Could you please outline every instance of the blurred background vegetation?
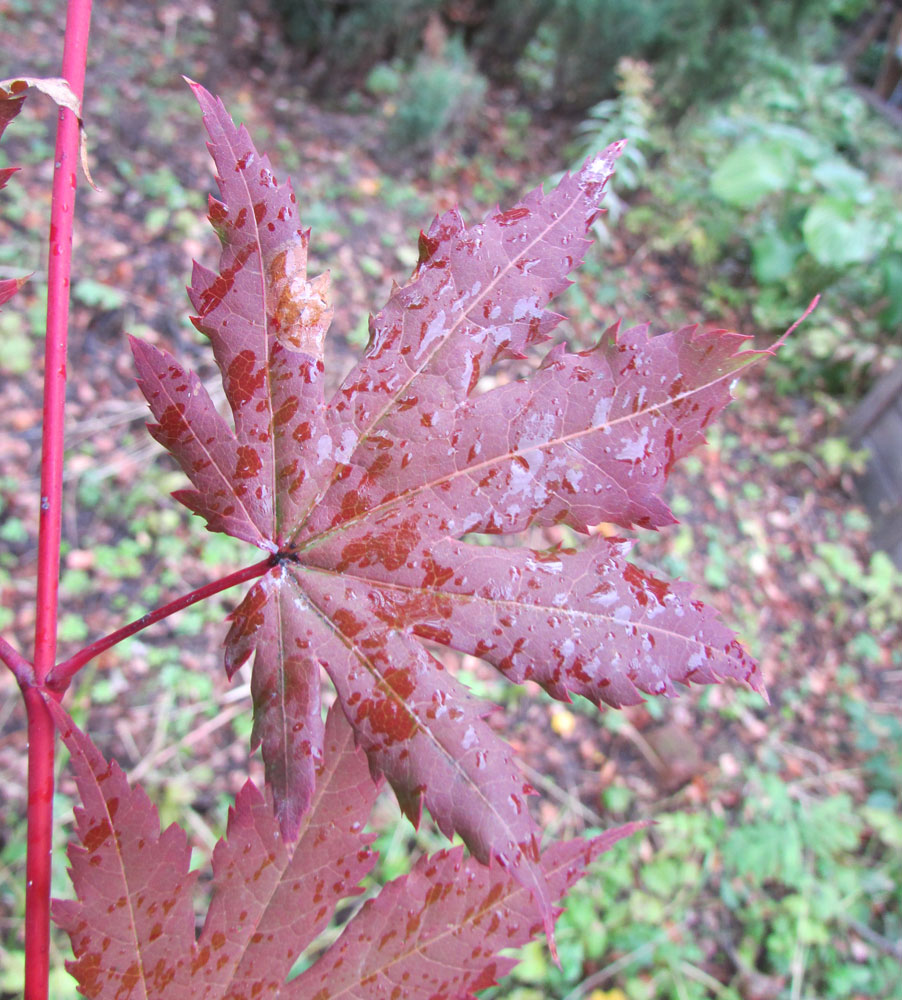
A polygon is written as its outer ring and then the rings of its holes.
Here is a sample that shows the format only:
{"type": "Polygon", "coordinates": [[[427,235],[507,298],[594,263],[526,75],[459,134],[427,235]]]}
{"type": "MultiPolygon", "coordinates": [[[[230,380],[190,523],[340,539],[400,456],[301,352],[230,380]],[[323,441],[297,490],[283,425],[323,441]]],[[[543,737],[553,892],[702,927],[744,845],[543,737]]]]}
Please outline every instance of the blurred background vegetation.
{"type": "MultiPolygon", "coordinates": [[[[869,520],[852,495],[864,458],[842,436],[845,418],[878,377],[902,359],[902,118],[894,49],[899,43],[900,3],[877,0],[238,0],[143,2],[96,5],[88,90],[95,173],[104,192],[80,195],[80,245],[74,278],[73,367],[92,366],[70,401],[69,508],[64,543],[62,643],[77,645],[241,563],[245,555],[230,540],[206,534],[166,496],[183,478],[147,440],[122,331],[152,338],[192,357],[208,380],[216,373],[189,322],[183,290],[190,256],[211,264],[216,245],[202,218],[210,172],[183,72],[218,90],[283,176],[292,173],[319,265],[332,267],[337,316],[329,342],[337,378],[367,339],[366,313],[416,259],[416,230],[455,199],[473,216],[564,170],[615,139],[629,139],[584,269],[559,306],[569,346],[584,350],[613,319],[672,326],[713,316],[770,344],[821,293],[820,307],[765,368],[742,380],[739,403],[711,433],[709,447],[675,470],[668,499],[682,524],[636,545],[637,558],[691,580],[765,663],[773,703],[719,689],[606,715],[499,683],[474,660],[453,666],[480,696],[505,707],[490,720],[510,736],[542,794],[541,821],[550,834],[568,835],[642,816],[659,820],[647,834],[622,843],[572,895],[559,929],[560,969],[537,941],[492,997],[501,1000],[898,1000],[902,955],[902,572],[868,543],[869,520]]],[[[80,676],[69,707],[150,790],[165,820],[188,825],[200,865],[223,829],[228,799],[244,779],[249,721],[247,675],[228,688],[214,646],[233,595],[226,594],[122,645],[80,676]]],[[[37,377],[43,307],[44,226],[54,114],[18,118],[0,155],[26,167],[4,192],[0,271],[36,274],[0,318],[0,370],[11,429],[0,448],[0,628],[28,649],[36,514],[37,377]]],[[[20,986],[23,831],[21,721],[13,691],[0,707],[0,999],[16,997],[20,986]]],[[[53,0],[8,0],[8,39],[35,75],[56,75],[63,5],[53,0]]],[[[389,798],[381,805],[379,881],[405,872],[412,851],[442,845],[427,825],[413,832],[389,798]]],[[[57,845],[67,838],[72,788],[61,780],[57,845]]],[[[74,999],[72,981],[59,970],[53,996],[74,999]]],[[[68,892],[60,864],[55,894],[68,892]]]]}
{"type": "Polygon", "coordinates": [[[688,250],[703,279],[707,307],[749,311],[757,329],[785,330],[817,292],[825,295],[804,353],[792,341],[779,362],[786,368],[786,388],[815,384],[841,395],[863,389],[862,374],[879,357],[882,368],[902,353],[897,333],[902,317],[902,173],[898,152],[902,102],[884,101],[885,119],[871,110],[900,28],[891,20],[897,5],[867,0],[387,0],[362,3],[309,0],[269,0],[315,95],[328,100],[347,99],[348,92],[376,97],[391,122],[385,137],[387,157],[426,159],[449,146],[470,154],[486,86],[512,87],[521,123],[550,116],[570,122],[573,161],[621,136],[631,142],[614,184],[615,217],[629,205],[626,226],[649,246],[669,252],[688,250]]]}

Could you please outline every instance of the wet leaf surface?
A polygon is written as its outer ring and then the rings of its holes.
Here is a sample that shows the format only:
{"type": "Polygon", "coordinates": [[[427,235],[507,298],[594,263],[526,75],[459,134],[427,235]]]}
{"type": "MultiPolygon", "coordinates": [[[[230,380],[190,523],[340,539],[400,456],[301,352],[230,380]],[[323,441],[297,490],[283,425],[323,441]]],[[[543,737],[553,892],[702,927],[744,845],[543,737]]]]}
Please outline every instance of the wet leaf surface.
{"type": "Polygon", "coordinates": [[[195,488],[177,495],[215,531],[224,531],[273,553],[273,568],[236,609],[225,647],[229,673],[254,653],[254,743],[261,745],[283,832],[293,837],[309,800],[322,743],[318,723],[320,673],[327,672],[375,774],[385,774],[414,823],[425,805],[445,834],[460,833],[478,860],[499,863],[530,890],[550,930],[551,895],[541,868],[538,830],[524,800],[530,792],[503,743],[481,720],[486,711],[419,642],[423,637],[483,656],[516,682],[533,677],[560,699],[573,692],[614,705],[634,703],[640,692],[671,695],[675,684],[733,678],[763,690],[757,667],[714,616],[687,593],[629,565],[620,542],[594,543],[580,553],[505,549],[493,559],[460,541],[466,533],[517,533],[531,527],[564,524],[584,532],[599,522],[656,529],[674,521],[660,491],[674,462],[703,439],[703,430],[730,399],[730,380],[754,357],[737,334],[688,328],[651,338],[646,329],[608,330],[590,350],[571,354],[558,345],[531,376],[481,391],[481,374],[546,342],[561,318],[546,308],[586,253],[587,232],[621,147],[616,143],[545,194],[537,188],[514,207],[467,228],[456,209],[441,215],[423,235],[414,275],[371,321],[368,349],[329,402],[325,402],[322,339],[330,315],[326,278],[307,279],[307,240],[290,184],[277,184],[268,161],[207,91],[192,85],[203,109],[222,198],[210,201],[210,218],[223,246],[218,272],[196,264],[190,294],[222,375],[233,427],[221,418],[199,380],[165,352],[135,343],[140,382],[158,422],[150,430],[177,458],[195,488]]]}
{"type": "MultiPolygon", "coordinates": [[[[248,780],[230,813],[228,831],[213,853],[213,895],[200,936],[195,941],[192,896],[197,872],[189,872],[190,849],[184,832],[174,824],[160,834],[158,813],[141,788],[131,789],[116,762],[108,762],[55,702],[50,707],[70,755],[83,807],[76,811],[78,844],[70,845],[69,854],[77,900],[54,902],[54,920],[70,934],[76,959],[67,966],[91,1000],[160,1000],[174,996],[213,1000],[236,1000],[254,996],[314,1000],[345,996],[373,1000],[389,997],[460,997],[492,984],[515,963],[496,952],[524,943],[543,928],[528,891],[498,865],[488,867],[464,858],[460,848],[423,857],[410,874],[391,882],[350,921],[341,937],[305,974],[285,984],[296,958],[330,922],[339,902],[360,893],[359,883],[375,862],[371,834],[363,832],[377,793],[363,754],[355,750],[353,731],[336,706],[325,723],[323,764],[318,769],[316,790],[294,843],[284,841],[269,800],[248,780]]],[[[584,872],[593,859],[644,824],[633,823],[588,839],[553,844],[541,858],[550,896],[557,900],[584,872]]]]}

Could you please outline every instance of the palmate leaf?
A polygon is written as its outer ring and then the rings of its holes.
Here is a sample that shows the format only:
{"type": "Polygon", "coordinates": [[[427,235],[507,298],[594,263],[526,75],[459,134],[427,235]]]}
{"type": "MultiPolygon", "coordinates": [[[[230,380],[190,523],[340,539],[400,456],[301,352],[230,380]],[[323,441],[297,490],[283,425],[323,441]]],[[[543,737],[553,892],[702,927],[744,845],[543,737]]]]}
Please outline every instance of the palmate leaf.
{"type": "Polygon", "coordinates": [[[195,942],[192,894],[197,873],[189,873],[190,850],[184,832],[174,824],[161,834],[156,810],[141,788],[131,789],[116,762],[109,763],[55,702],[51,709],[70,754],[83,807],[75,812],[80,846],[70,846],[71,873],[78,900],[54,902],[53,918],[71,937],[76,960],[68,965],[86,997],[104,999],[191,997],[195,1000],[234,1000],[254,996],[276,997],[298,955],[328,924],[339,901],[360,892],[358,884],[376,860],[368,846],[373,836],[361,833],[378,791],[340,713],[332,712],[324,730],[325,762],[318,770],[316,791],[294,843],[287,844],[279,833],[271,805],[250,781],[242,789],[230,814],[227,837],[217,845],[213,856],[214,894],[201,935],[195,942]]]}
{"type": "MultiPolygon", "coordinates": [[[[535,907],[526,890],[498,868],[488,868],[463,857],[460,847],[419,859],[411,874],[388,884],[375,899],[366,902],[335,944],[306,972],[288,987],[284,995],[291,1000],[392,1000],[429,1000],[467,998],[494,984],[517,964],[514,958],[496,955],[499,950],[523,945],[541,932],[542,922],[535,919],[535,907]]],[[[616,842],[643,827],[644,823],[630,823],[588,839],[554,843],[542,853],[542,863],[553,899],[558,899],[585,874],[586,867],[616,842]]]]}
{"type": "MultiPolygon", "coordinates": [[[[295,1000],[352,997],[356,1000],[464,998],[493,983],[515,963],[496,952],[524,943],[541,929],[528,893],[503,870],[464,860],[459,848],[421,859],[410,874],[388,884],[351,919],[341,936],[304,975],[285,983],[295,960],[331,920],[338,902],[360,893],[359,881],[373,866],[372,835],[362,833],[378,790],[340,710],[333,709],[325,723],[323,765],[317,770],[317,787],[295,843],[284,841],[270,804],[249,780],[230,812],[227,834],[213,853],[213,897],[199,938],[195,940],[192,896],[197,873],[189,872],[190,850],[184,832],[174,824],[161,834],[157,812],[142,789],[131,789],[116,762],[108,762],[55,701],[49,705],[70,755],[82,805],[76,812],[77,844],[68,849],[77,900],[54,901],[53,918],[70,935],[76,957],[67,967],[90,1000],[245,1000],[250,997],[295,1000]]],[[[588,840],[553,844],[542,857],[552,897],[557,899],[580,877],[593,859],[643,824],[629,824],[588,840]]]]}
{"type": "Polygon", "coordinates": [[[624,542],[594,540],[581,552],[478,548],[462,540],[467,533],[519,532],[533,525],[565,523],[583,532],[601,521],[656,529],[675,520],[659,494],[673,463],[703,439],[704,429],[729,400],[734,374],[756,357],[737,334],[686,329],[650,338],[645,328],[605,332],[594,349],[575,354],[555,346],[533,376],[477,393],[479,378],[491,365],[547,340],[560,318],[545,308],[584,256],[589,228],[621,147],[616,143],[546,195],[538,188],[514,208],[467,228],[454,210],[437,219],[420,240],[420,263],[373,320],[367,352],[327,404],[323,394],[323,337],[330,317],[327,277],[306,276],[307,240],[290,186],[276,184],[269,165],[219,103],[197,85],[223,200],[211,200],[210,217],[223,243],[218,274],[196,265],[190,295],[222,373],[234,428],[219,415],[198,379],[167,353],[135,341],[139,381],[157,421],[150,431],[179,460],[194,487],[177,495],[209,525],[272,552],[273,567],[236,608],[225,646],[229,674],[253,653],[254,726],[284,834],[292,837],[310,800],[320,755],[319,690],[321,671],[328,673],[374,773],[386,775],[414,823],[425,805],[445,833],[459,832],[478,860],[500,862],[535,898],[549,923],[552,896],[541,869],[537,831],[524,801],[529,792],[504,745],[481,720],[484,710],[419,642],[428,638],[484,657],[515,682],[532,677],[559,699],[575,692],[615,706],[636,701],[642,693],[672,695],[675,684],[733,678],[762,691],[759,670],[725,627],[681,586],[659,581],[626,562],[624,542]]]}

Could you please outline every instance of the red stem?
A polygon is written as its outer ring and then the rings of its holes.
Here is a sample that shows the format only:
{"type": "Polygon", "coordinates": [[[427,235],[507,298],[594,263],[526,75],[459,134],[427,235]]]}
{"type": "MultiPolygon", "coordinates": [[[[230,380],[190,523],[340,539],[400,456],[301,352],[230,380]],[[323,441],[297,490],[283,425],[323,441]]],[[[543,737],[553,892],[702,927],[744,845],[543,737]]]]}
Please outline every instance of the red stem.
{"type": "Polygon", "coordinates": [[[53,722],[38,688],[31,686],[23,689],[27,718],[28,742],[28,824],[26,870],[25,961],[24,1000],[47,1000],[49,981],[49,932],[52,834],[52,803],[54,787],[54,762],[55,734],[53,722]]]}
{"type": "Polygon", "coordinates": [[[4,662],[13,673],[21,687],[33,686],[34,682],[34,675],[33,666],[5,640],[0,636],[0,661],[4,662]]]}
{"type": "MultiPolygon", "coordinates": [[[[78,167],[79,123],[72,111],[59,109],[51,209],[44,384],[43,425],[34,661],[34,684],[41,685],[55,662],[56,652],[61,521],[67,343],[73,219],[78,167]]],[[[24,1000],[47,1000],[49,979],[49,928],[51,845],[54,756],[54,727],[46,706],[36,686],[24,688],[28,727],[28,843],[26,865],[25,969],[24,1000]]],[[[69,0],[61,73],[80,102],[83,95],[92,0],[69,0]]]]}
{"type": "MultiPolygon", "coordinates": [[[[35,645],[35,671],[37,683],[41,683],[55,661],[62,505],[62,484],[69,300],[74,209],[78,167],[79,125],[76,116],[66,108],[59,108],[59,114],[51,209],[48,278],[47,326],[45,350],[43,424],[35,645]]],[[[80,102],[83,92],[91,0],[69,0],[62,74],[80,102]]]]}
{"type": "Polygon", "coordinates": [[[200,601],[232,587],[263,575],[275,564],[270,556],[265,560],[235,572],[195,590],[139,618],[91,644],[53,668],[47,677],[46,686],[49,690],[60,694],[65,691],[76,672],[94,657],[147,627],[200,601]]]}

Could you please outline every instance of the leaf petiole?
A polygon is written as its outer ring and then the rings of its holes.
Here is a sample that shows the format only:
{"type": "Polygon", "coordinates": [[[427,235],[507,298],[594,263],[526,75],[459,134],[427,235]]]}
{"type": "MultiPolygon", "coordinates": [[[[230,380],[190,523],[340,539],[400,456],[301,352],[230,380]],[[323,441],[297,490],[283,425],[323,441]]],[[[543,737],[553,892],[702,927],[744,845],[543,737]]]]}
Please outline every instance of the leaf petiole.
{"type": "MultiPolygon", "coordinates": [[[[157,622],[220,592],[263,575],[276,564],[276,556],[271,556],[266,559],[207,584],[156,609],[90,644],[66,660],[55,665],[48,674],[46,684],[48,690],[60,694],[67,689],[73,676],[90,660],[132,635],[157,622]]],[[[0,647],[0,656],[4,651],[0,647]]]]}

